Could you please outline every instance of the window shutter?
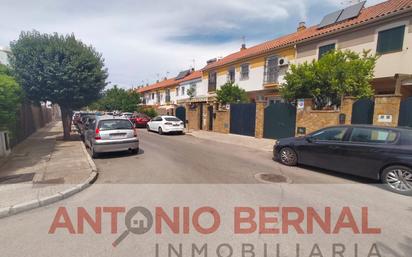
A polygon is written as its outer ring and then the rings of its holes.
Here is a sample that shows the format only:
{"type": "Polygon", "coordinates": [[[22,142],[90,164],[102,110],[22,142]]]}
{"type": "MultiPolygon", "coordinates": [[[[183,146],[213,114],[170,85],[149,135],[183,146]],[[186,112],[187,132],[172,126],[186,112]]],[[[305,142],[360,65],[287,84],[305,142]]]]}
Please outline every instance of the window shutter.
{"type": "Polygon", "coordinates": [[[394,28],[388,30],[380,31],[378,34],[377,53],[381,54],[386,53],[398,51],[402,51],[403,47],[404,36],[405,30],[405,26],[402,26],[394,28]]]}

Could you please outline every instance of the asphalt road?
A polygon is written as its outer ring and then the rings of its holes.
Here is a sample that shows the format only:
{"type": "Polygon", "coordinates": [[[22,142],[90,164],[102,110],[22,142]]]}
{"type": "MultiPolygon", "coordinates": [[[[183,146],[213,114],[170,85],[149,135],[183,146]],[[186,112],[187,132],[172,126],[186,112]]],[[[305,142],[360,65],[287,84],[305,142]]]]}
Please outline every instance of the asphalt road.
{"type": "MultiPolygon", "coordinates": [[[[271,153],[242,147],[199,139],[189,135],[177,136],[162,136],[141,130],[141,152],[137,155],[122,153],[104,155],[95,160],[100,173],[97,183],[79,194],[55,204],[6,218],[0,220],[0,256],[137,256],[148,257],[167,256],[241,256],[243,242],[252,245],[257,256],[277,257],[277,244],[282,257],[311,256],[316,244],[323,256],[341,257],[332,253],[336,243],[345,248],[344,256],[361,256],[412,257],[411,217],[412,207],[411,198],[388,192],[365,180],[335,174],[330,172],[299,167],[285,167],[271,160],[271,153]],[[306,219],[301,223],[305,230],[302,235],[293,229],[280,235],[260,233],[252,229],[248,234],[234,234],[235,207],[245,207],[256,211],[254,219],[259,229],[266,216],[260,213],[260,207],[294,207],[305,211],[309,206],[323,215],[327,208],[331,209],[331,229],[335,231],[342,210],[347,207],[353,214],[353,219],[347,215],[339,222],[347,226],[333,235],[317,228],[310,234],[306,228],[310,222],[306,219]],[[126,229],[124,222],[125,213],[121,212],[116,223],[108,213],[100,212],[99,207],[123,207],[129,212],[133,206],[143,206],[152,213],[156,227],[143,235],[127,234],[126,238],[115,248],[111,245],[126,229]],[[196,230],[194,212],[204,206],[212,207],[215,211],[208,211],[200,222],[205,227],[213,223],[210,214],[220,214],[220,228],[214,232],[205,236],[196,230]],[[160,214],[154,211],[161,207],[170,217],[175,211],[180,214],[178,221],[187,221],[188,226],[179,225],[180,231],[173,231],[164,223],[157,223],[160,214]],[[101,232],[95,232],[86,222],[83,233],[78,213],[80,208],[85,208],[92,220],[101,214],[101,222],[96,222],[95,227],[101,225],[101,232]],[[288,179],[288,183],[277,183],[265,184],[255,178],[258,173],[281,175],[288,179]],[[207,253],[192,255],[194,243],[198,248],[207,243],[207,253]],[[58,209],[64,207],[69,216],[62,216],[53,223],[58,209]],[[379,234],[365,233],[367,227],[380,228],[379,234]],[[115,234],[111,231],[113,223],[119,225],[115,234]],[[188,206],[189,214],[186,220],[183,208],[188,206]],[[51,231],[53,224],[65,227],[51,231]],[[362,207],[368,207],[368,214],[360,212],[362,207]],[[353,223],[357,224],[359,231],[353,230],[353,223]],[[269,247],[265,256],[265,243],[269,247]],[[183,232],[184,226],[188,229],[187,233],[183,232]],[[74,229],[67,229],[71,223],[74,229]],[[375,243],[378,250],[372,249],[375,243]],[[372,252],[380,255],[367,255],[372,252]],[[160,233],[159,226],[164,228],[160,233]]],[[[279,214],[279,221],[287,219],[279,214]]],[[[249,253],[243,256],[254,256],[249,253]]]]}
{"type": "Polygon", "coordinates": [[[141,139],[139,155],[131,155],[126,153],[104,154],[95,160],[100,172],[98,183],[121,183],[132,184],[136,183],[153,184],[254,184],[262,182],[255,178],[257,174],[264,173],[283,175],[294,183],[315,184],[326,184],[371,183],[375,182],[353,177],[341,175],[318,169],[294,167],[287,167],[272,160],[272,153],[225,143],[218,143],[188,135],[162,135],[142,129],[138,131],[141,139]]]}

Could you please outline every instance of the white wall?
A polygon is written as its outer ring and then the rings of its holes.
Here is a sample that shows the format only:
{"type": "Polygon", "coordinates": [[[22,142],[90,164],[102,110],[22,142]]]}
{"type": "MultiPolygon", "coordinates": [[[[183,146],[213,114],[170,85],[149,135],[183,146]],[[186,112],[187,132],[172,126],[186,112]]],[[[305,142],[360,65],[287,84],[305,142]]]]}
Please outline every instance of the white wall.
{"type": "MultiPolygon", "coordinates": [[[[264,90],[264,68],[263,64],[262,66],[252,67],[250,64],[249,69],[249,79],[241,80],[240,68],[235,70],[235,83],[241,88],[248,92],[253,91],[264,90]]],[[[229,70],[229,68],[226,73],[222,72],[218,74],[217,79],[217,90],[226,83],[228,82],[228,78],[227,74],[229,70]]],[[[284,66],[286,67],[280,69],[279,74],[279,78],[278,83],[281,84],[284,82],[283,78],[285,74],[288,69],[288,66],[284,66]]],[[[205,84],[207,90],[207,80],[205,84]]]]}
{"type": "Polygon", "coordinates": [[[177,88],[179,89],[179,94],[177,97],[175,93],[176,91],[177,90],[173,90],[174,95],[174,99],[177,103],[178,100],[182,100],[190,98],[189,97],[187,94],[187,90],[192,86],[190,85],[195,85],[196,89],[195,97],[203,96],[207,96],[207,85],[205,89],[204,86],[204,82],[203,84],[202,79],[194,79],[196,80],[192,80],[181,83],[177,88]],[[184,91],[182,95],[182,87],[184,87],[184,91]]]}
{"type": "Polygon", "coordinates": [[[336,48],[343,50],[349,49],[357,52],[362,53],[364,49],[371,50],[372,55],[376,53],[378,34],[379,31],[397,27],[406,24],[403,47],[403,51],[393,53],[389,53],[381,55],[377,62],[375,69],[375,78],[392,77],[395,73],[412,74],[412,53],[409,47],[412,46],[412,17],[408,18],[404,18],[397,21],[389,21],[375,25],[371,27],[356,31],[352,31],[338,36],[334,38],[328,39],[314,43],[306,44],[298,44],[297,49],[297,63],[309,62],[318,58],[318,48],[323,45],[334,43],[336,44],[336,48]]]}

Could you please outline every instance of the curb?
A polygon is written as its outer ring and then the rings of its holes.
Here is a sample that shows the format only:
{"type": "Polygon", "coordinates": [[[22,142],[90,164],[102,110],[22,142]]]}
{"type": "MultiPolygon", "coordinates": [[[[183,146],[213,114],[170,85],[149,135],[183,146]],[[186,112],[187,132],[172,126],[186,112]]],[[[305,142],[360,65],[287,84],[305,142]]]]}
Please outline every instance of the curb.
{"type": "Polygon", "coordinates": [[[57,193],[53,195],[34,200],[32,200],[19,204],[14,205],[8,207],[0,208],[0,219],[37,208],[52,204],[64,199],[66,199],[71,196],[82,191],[88,187],[96,181],[98,176],[97,168],[95,164],[88,153],[83,143],[81,143],[82,148],[85,154],[91,169],[91,172],[88,178],[83,182],[73,187],[57,193]]]}

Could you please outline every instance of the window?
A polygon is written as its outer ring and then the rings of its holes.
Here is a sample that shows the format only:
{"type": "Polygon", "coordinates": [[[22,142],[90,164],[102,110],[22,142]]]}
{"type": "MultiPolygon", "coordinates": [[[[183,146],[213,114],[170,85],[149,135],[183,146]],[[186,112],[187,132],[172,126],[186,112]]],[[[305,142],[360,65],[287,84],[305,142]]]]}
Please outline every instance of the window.
{"type": "Polygon", "coordinates": [[[166,89],[165,101],[168,102],[172,101],[171,100],[170,93],[170,89],[166,89]]]}
{"type": "Polygon", "coordinates": [[[349,141],[353,142],[372,143],[382,143],[393,142],[395,141],[397,137],[397,133],[393,131],[384,129],[361,128],[360,128],[354,128],[352,131],[349,141]]]}
{"type": "Polygon", "coordinates": [[[181,120],[177,118],[173,117],[166,117],[165,120],[167,121],[171,121],[180,122],[181,120]]]}
{"type": "Polygon", "coordinates": [[[333,43],[334,44],[330,44],[319,47],[318,55],[318,59],[319,59],[329,52],[333,50],[335,50],[335,44],[333,43]]]}
{"type": "Polygon", "coordinates": [[[181,88],[181,94],[182,96],[185,95],[185,88],[183,85],[181,88]]]}
{"type": "Polygon", "coordinates": [[[402,26],[398,27],[378,32],[378,36],[377,49],[377,53],[382,54],[399,51],[402,51],[403,47],[404,36],[405,30],[405,26],[402,26]]]}
{"type": "Polygon", "coordinates": [[[311,136],[311,139],[317,141],[342,141],[345,134],[347,130],[347,127],[337,127],[335,128],[330,128],[319,131],[315,133],[311,136]]]}
{"type": "Polygon", "coordinates": [[[240,78],[241,80],[245,80],[249,79],[249,64],[242,64],[241,67],[241,71],[240,78]]]}
{"type": "Polygon", "coordinates": [[[154,99],[154,95],[156,94],[152,93],[151,96],[152,101],[154,99]]]}
{"type": "Polygon", "coordinates": [[[228,76],[227,81],[230,82],[235,82],[235,68],[230,68],[228,71],[228,76]]]}
{"type": "Polygon", "coordinates": [[[217,74],[216,72],[209,72],[208,77],[208,92],[212,92],[216,90],[216,86],[217,74]]]}
{"type": "Polygon", "coordinates": [[[191,95],[196,96],[196,84],[191,84],[190,87],[191,91],[192,89],[193,94],[191,95]]]}
{"type": "Polygon", "coordinates": [[[118,119],[120,120],[104,120],[100,121],[98,126],[99,130],[104,131],[110,130],[114,130],[133,129],[133,126],[131,122],[127,120],[122,120],[118,119]]]}
{"type": "Polygon", "coordinates": [[[179,96],[179,87],[176,87],[176,96],[179,96]]]}
{"type": "Polygon", "coordinates": [[[278,58],[277,56],[273,56],[268,58],[267,58],[266,62],[265,73],[265,78],[264,82],[267,83],[277,83],[278,81],[279,71],[278,62],[278,58]]]}
{"type": "Polygon", "coordinates": [[[157,92],[156,95],[156,99],[157,103],[159,103],[161,98],[160,92],[157,92]]]}

